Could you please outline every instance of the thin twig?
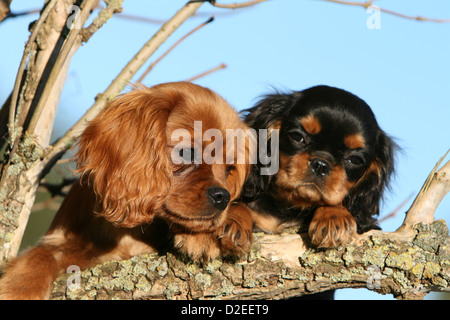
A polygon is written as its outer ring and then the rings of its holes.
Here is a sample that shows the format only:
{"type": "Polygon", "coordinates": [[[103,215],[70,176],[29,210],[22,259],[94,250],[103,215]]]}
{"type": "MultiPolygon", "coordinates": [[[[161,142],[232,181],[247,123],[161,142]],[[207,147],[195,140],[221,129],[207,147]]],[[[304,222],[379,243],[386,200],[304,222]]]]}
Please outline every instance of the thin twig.
{"type": "MultiPolygon", "coordinates": [[[[400,13],[386,9],[380,7],[380,11],[395,16],[406,19],[418,21],[423,21],[439,23],[449,23],[450,19],[444,19],[428,18],[420,16],[411,16],[400,13]]],[[[357,6],[362,7],[366,9],[373,5],[374,0],[362,2],[358,2],[339,0],[321,0],[323,1],[353,6],[357,6]]]]}
{"type": "Polygon", "coordinates": [[[8,19],[13,18],[39,13],[42,10],[39,8],[35,8],[37,9],[30,9],[25,11],[15,12],[11,12],[2,20],[0,21],[2,22],[8,19]]]}
{"type": "Polygon", "coordinates": [[[220,4],[213,1],[210,2],[213,6],[221,8],[225,8],[234,9],[247,7],[252,6],[256,4],[264,2],[269,0],[255,0],[246,2],[241,3],[227,4],[220,4]]]}
{"type": "Polygon", "coordinates": [[[228,66],[227,65],[223,63],[219,65],[195,76],[188,79],[185,81],[192,82],[212,73],[222,69],[224,69],[228,66]]]}
{"type": "Polygon", "coordinates": [[[172,46],[157,59],[150,65],[147,69],[140,77],[136,82],[141,83],[151,70],[166,56],[177,46],[188,37],[203,27],[210,23],[214,21],[214,17],[211,17],[205,22],[201,24],[189,32],[172,45],[172,46]]]}
{"type": "Polygon", "coordinates": [[[404,207],[408,202],[414,195],[414,193],[411,193],[408,197],[403,200],[391,213],[377,220],[380,222],[380,223],[391,218],[395,217],[402,207],[404,207]]]}

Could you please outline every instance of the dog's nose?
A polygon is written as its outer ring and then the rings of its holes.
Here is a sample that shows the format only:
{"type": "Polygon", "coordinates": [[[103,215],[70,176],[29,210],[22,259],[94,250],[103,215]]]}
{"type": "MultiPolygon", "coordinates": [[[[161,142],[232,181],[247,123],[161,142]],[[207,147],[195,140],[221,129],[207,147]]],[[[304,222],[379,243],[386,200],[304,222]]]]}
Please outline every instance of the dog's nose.
{"type": "Polygon", "coordinates": [[[230,200],[230,195],[228,191],[220,187],[215,186],[207,189],[206,193],[212,205],[216,208],[220,210],[224,210],[227,206],[230,200]]]}
{"type": "Polygon", "coordinates": [[[318,158],[314,158],[316,159],[312,159],[310,162],[311,171],[317,176],[325,176],[329,174],[331,170],[331,167],[329,163],[325,160],[318,158]]]}

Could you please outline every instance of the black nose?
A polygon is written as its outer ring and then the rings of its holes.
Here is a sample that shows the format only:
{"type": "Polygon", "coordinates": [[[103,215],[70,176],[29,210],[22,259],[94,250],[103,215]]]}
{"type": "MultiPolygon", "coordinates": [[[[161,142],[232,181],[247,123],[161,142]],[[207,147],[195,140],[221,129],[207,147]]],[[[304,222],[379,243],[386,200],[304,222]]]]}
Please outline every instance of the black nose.
{"type": "Polygon", "coordinates": [[[331,168],[330,164],[326,161],[322,159],[318,158],[314,159],[313,158],[310,162],[311,171],[317,176],[325,176],[329,174],[331,170],[331,168]]]}
{"type": "Polygon", "coordinates": [[[230,200],[230,195],[228,191],[220,187],[215,186],[217,187],[212,187],[207,189],[206,193],[212,205],[216,208],[220,210],[224,210],[227,206],[230,200]]]}

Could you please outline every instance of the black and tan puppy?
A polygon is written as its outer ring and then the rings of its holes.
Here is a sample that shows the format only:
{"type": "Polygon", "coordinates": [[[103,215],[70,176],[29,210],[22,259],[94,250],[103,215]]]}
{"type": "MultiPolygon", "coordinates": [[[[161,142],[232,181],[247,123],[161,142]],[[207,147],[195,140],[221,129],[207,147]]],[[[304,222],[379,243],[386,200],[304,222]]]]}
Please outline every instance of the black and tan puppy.
{"type": "MultiPolygon", "coordinates": [[[[381,130],[370,107],[362,100],[349,92],[329,86],[317,86],[305,90],[286,94],[273,94],[265,96],[255,107],[245,111],[245,122],[254,129],[279,129],[279,150],[270,150],[270,152],[279,152],[279,168],[277,174],[267,175],[260,175],[262,164],[253,165],[252,171],[244,187],[244,200],[255,213],[254,218],[256,227],[267,232],[276,232],[288,224],[301,223],[307,225],[311,243],[319,247],[335,247],[350,240],[356,232],[361,233],[371,229],[378,228],[376,218],[379,212],[379,202],[393,172],[395,143],[381,130]]],[[[271,145],[272,135],[267,142],[267,147],[271,145]]]]}

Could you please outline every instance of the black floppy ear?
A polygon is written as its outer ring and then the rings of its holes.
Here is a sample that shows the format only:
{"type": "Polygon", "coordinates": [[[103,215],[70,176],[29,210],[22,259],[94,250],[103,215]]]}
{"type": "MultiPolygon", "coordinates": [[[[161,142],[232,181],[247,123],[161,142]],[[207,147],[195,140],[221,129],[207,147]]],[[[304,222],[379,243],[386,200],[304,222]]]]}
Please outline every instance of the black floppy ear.
{"type": "MultiPolygon", "coordinates": [[[[271,157],[273,152],[279,153],[278,150],[271,150],[272,141],[270,131],[272,129],[280,129],[282,121],[287,115],[293,103],[293,94],[285,94],[277,93],[268,95],[263,98],[253,107],[242,111],[244,122],[251,128],[255,129],[257,137],[257,146],[258,159],[257,163],[252,165],[251,169],[243,188],[242,197],[245,202],[250,202],[255,200],[265,192],[266,192],[276,172],[272,174],[261,174],[262,170],[269,165],[261,163],[260,154],[260,150],[264,148],[271,157]],[[267,139],[261,139],[260,134],[260,129],[268,130],[267,135],[267,139]],[[261,145],[262,142],[266,145],[261,145]]],[[[278,161],[278,153],[275,159],[278,161]]]]}
{"type": "Polygon", "coordinates": [[[398,148],[395,142],[380,129],[375,147],[375,158],[366,171],[364,175],[350,191],[348,197],[344,200],[344,204],[352,215],[354,216],[358,227],[358,233],[362,233],[372,229],[380,229],[376,222],[376,218],[379,213],[379,206],[385,189],[389,187],[390,179],[394,171],[394,152],[398,148]]]}

